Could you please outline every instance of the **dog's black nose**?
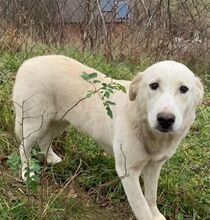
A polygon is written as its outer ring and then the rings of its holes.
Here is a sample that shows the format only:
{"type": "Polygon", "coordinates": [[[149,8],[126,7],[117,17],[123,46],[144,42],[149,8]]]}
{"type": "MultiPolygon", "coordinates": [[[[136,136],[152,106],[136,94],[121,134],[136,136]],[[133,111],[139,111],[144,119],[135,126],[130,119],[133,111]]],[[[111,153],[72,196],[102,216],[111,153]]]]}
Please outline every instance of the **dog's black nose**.
{"type": "Polygon", "coordinates": [[[167,132],[170,128],[171,130],[173,123],[174,125],[175,120],[175,116],[171,113],[159,113],[157,116],[158,126],[160,129],[158,130],[165,131],[167,132]]]}

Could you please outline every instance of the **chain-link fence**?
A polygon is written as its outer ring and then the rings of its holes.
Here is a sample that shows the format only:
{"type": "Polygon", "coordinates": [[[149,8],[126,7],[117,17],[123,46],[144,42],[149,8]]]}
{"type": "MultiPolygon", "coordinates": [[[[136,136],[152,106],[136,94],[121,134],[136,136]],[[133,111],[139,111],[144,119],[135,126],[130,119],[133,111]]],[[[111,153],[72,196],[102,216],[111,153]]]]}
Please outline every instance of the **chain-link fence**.
{"type": "MultiPolygon", "coordinates": [[[[49,194],[48,180],[44,179],[40,182],[46,191],[46,199],[40,197],[43,191],[35,198],[33,193],[32,201],[30,192],[21,193],[27,189],[20,185],[16,185],[17,179],[6,176],[8,167],[4,164],[11,152],[16,151],[18,144],[13,132],[14,128],[14,117],[11,96],[16,71],[24,60],[37,55],[50,54],[63,54],[77,59],[113,77],[130,79],[137,71],[154,62],[165,59],[174,59],[189,64],[190,68],[198,70],[198,74],[202,73],[202,77],[206,92],[204,101],[197,114],[198,118],[186,140],[182,145],[184,153],[171,160],[170,164],[164,172],[167,181],[162,180],[160,203],[165,214],[171,219],[209,219],[209,146],[210,142],[209,135],[210,97],[209,99],[210,83],[209,71],[210,63],[210,0],[0,0],[0,133],[0,201],[1,205],[0,216],[5,213],[6,218],[18,218],[15,210],[22,210],[25,206],[24,218],[33,219],[36,212],[36,217],[42,216],[45,204],[50,206],[56,199],[48,198],[49,194]],[[14,195],[18,198],[17,203],[11,191],[12,187],[14,195]],[[26,194],[28,199],[26,204],[26,194]]],[[[84,157],[85,168],[80,169],[84,176],[78,181],[83,189],[91,191],[91,196],[97,191],[97,200],[101,196],[98,189],[93,190],[93,186],[98,185],[101,190],[103,186],[109,185],[113,178],[108,172],[100,172],[105,169],[97,166],[96,171],[89,168],[89,161],[86,166],[85,160],[93,161],[93,167],[97,163],[102,164],[102,160],[107,162],[112,167],[111,162],[100,152],[94,157],[89,155],[88,159],[84,157]],[[94,177],[100,173],[99,179],[94,177]],[[102,185],[103,181],[108,184],[102,185]]],[[[61,170],[62,164],[57,172],[58,180],[55,179],[54,170],[52,169],[53,182],[63,182],[69,178],[70,166],[77,163],[85,152],[81,146],[90,144],[85,139],[82,143],[79,138],[72,142],[63,136],[61,140],[52,144],[61,146],[64,138],[72,148],[73,156],[66,159],[68,165],[61,170]]],[[[62,219],[69,219],[69,214],[77,202],[69,207],[52,209],[47,213],[54,219],[56,215],[60,220],[67,213],[67,217],[62,219]]],[[[125,205],[115,219],[131,219],[126,213],[125,205]]],[[[111,191],[121,196],[121,189],[114,184],[109,187],[111,191]]],[[[91,219],[112,219],[110,218],[96,217],[96,211],[91,219]]],[[[76,137],[74,129],[69,136],[76,137]]],[[[69,190],[66,201],[72,196],[69,190]]],[[[58,195],[62,194],[64,188],[60,188],[58,195]]],[[[79,217],[76,219],[88,219],[79,217]]]]}
{"type": "Polygon", "coordinates": [[[210,37],[210,29],[209,25],[210,17],[210,1],[204,0],[147,0],[149,1],[141,0],[42,0],[38,1],[30,0],[17,0],[3,1],[0,2],[0,50],[8,50],[14,53],[23,49],[30,49],[33,53],[33,49],[37,46],[43,47],[43,53],[50,53],[52,48],[59,47],[58,52],[62,53],[63,47],[68,47],[75,51],[85,51],[90,54],[94,54],[100,52],[107,59],[120,62],[126,60],[134,62],[141,62],[148,58],[156,60],[167,58],[173,58],[179,60],[184,59],[190,61],[205,62],[209,59],[210,37]]]}

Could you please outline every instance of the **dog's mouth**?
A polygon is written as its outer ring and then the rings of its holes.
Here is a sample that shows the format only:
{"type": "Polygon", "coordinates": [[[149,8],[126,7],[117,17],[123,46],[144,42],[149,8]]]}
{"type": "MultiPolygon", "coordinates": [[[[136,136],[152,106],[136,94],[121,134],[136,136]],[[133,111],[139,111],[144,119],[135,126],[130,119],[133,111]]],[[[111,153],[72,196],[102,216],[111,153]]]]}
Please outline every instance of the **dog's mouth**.
{"type": "Polygon", "coordinates": [[[164,133],[173,132],[173,127],[172,126],[168,128],[165,128],[160,126],[156,126],[156,129],[159,131],[164,133]]]}

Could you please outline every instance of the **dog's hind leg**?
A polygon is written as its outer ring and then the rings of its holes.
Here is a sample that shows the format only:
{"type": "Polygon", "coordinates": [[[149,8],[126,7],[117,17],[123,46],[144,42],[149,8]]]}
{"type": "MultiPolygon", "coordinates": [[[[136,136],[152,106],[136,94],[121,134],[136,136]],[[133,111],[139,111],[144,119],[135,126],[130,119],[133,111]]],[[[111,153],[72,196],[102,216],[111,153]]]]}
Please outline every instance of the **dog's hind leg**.
{"type": "Polygon", "coordinates": [[[53,137],[52,132],[48,132],[39,142],[40,143],[38,143],[42,153],[44,154],[47,160],[47,163],[50,164],[54,164],[59,162],[63,160],[57,155],[56,154],[52,149],[51,145],[53,140],[53,137]]]}
{"type": "MultiPolygon", "coordinates": [[[[38,117],[24,116],[23,118],[21,114],[17,114],[16,117],[15,131],[20,143],[19,149],[21,160],[22,169],[21,167],[23,181],[27,179],[26,175],[27,169],[26,169],[29,165],[30,160],[31,156],[31,150],[34,144],[36,144],[43,136],[47,129],[47,120],[45,120],[40,117],[38,117]]],[[[32,176],[35,174],[31,173],[28,175],[32,176]]]]}
{"type": "Polygon", "coordinates": [[[51,125],[49,129],[45,134],[43,138],[39,141],[39,146],[42,152],[43,153],[45,154],[47,161],[48,164],[54,164],[60,162],[62,159],[57,155],[56,155],[51,146],[53,139],[58,136],[65,130],[68,125],[68,123],[66,122],[60,122],[59,126],[56,126],[56,122],[53,126],[51,125]]]}
{"type": "MultiPolygon", "coordinates": [[[[27,131],[27,132],[24,131],[21,142],[19,149],[21,159],[22,169],[22,177],[24,181],[28,178],[26,176],[27,170],[26,168],[29,166],[29,162],[31,157],[31,150],[33,145],[40,139],[42,134],[42,130],[35,132],[37,131],[31,131],[31,129],[28,129],[27,128],[27,126],[25,126],[24,129],[25,130],[27,129],[27,131]]],[[[32,176],[35,174],[33,173],[28,174],[31,176],[32,176]]]]}
{"type": "MultiPolygon", "coordinates": [[[[31,149],[34,143],[34,142],[26,139],[22,141],[20,145],[19,150],[21,159],[22,169],[21,167],[22,178],[25,182],[27,178],[26,175],[27,170],[25,169],[28,167],[30,158],[31,156],[31,149]]],[[[30,176],[33,176],[33,173],[31,173],[30,176]]]]}

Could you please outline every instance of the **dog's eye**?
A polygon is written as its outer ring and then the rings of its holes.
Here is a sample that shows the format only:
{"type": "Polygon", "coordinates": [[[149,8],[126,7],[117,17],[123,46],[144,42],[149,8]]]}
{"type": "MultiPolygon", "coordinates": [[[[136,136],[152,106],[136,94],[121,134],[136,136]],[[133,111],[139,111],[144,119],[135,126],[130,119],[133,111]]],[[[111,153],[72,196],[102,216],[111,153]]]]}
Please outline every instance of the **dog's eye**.
{"type": "Polygon", "coordinates": [[[157,90],[159,86],[159,84],[157,83],[152,83],[149,85],[152,90],[157,90]]]}
{"type": "Polygon", "coordinates": [[[179,92],[184,94],[188,92],[187,91],[189,90],[189,88],[185,86],[181,86],[179,90],[181,91],[179,92]]]}

